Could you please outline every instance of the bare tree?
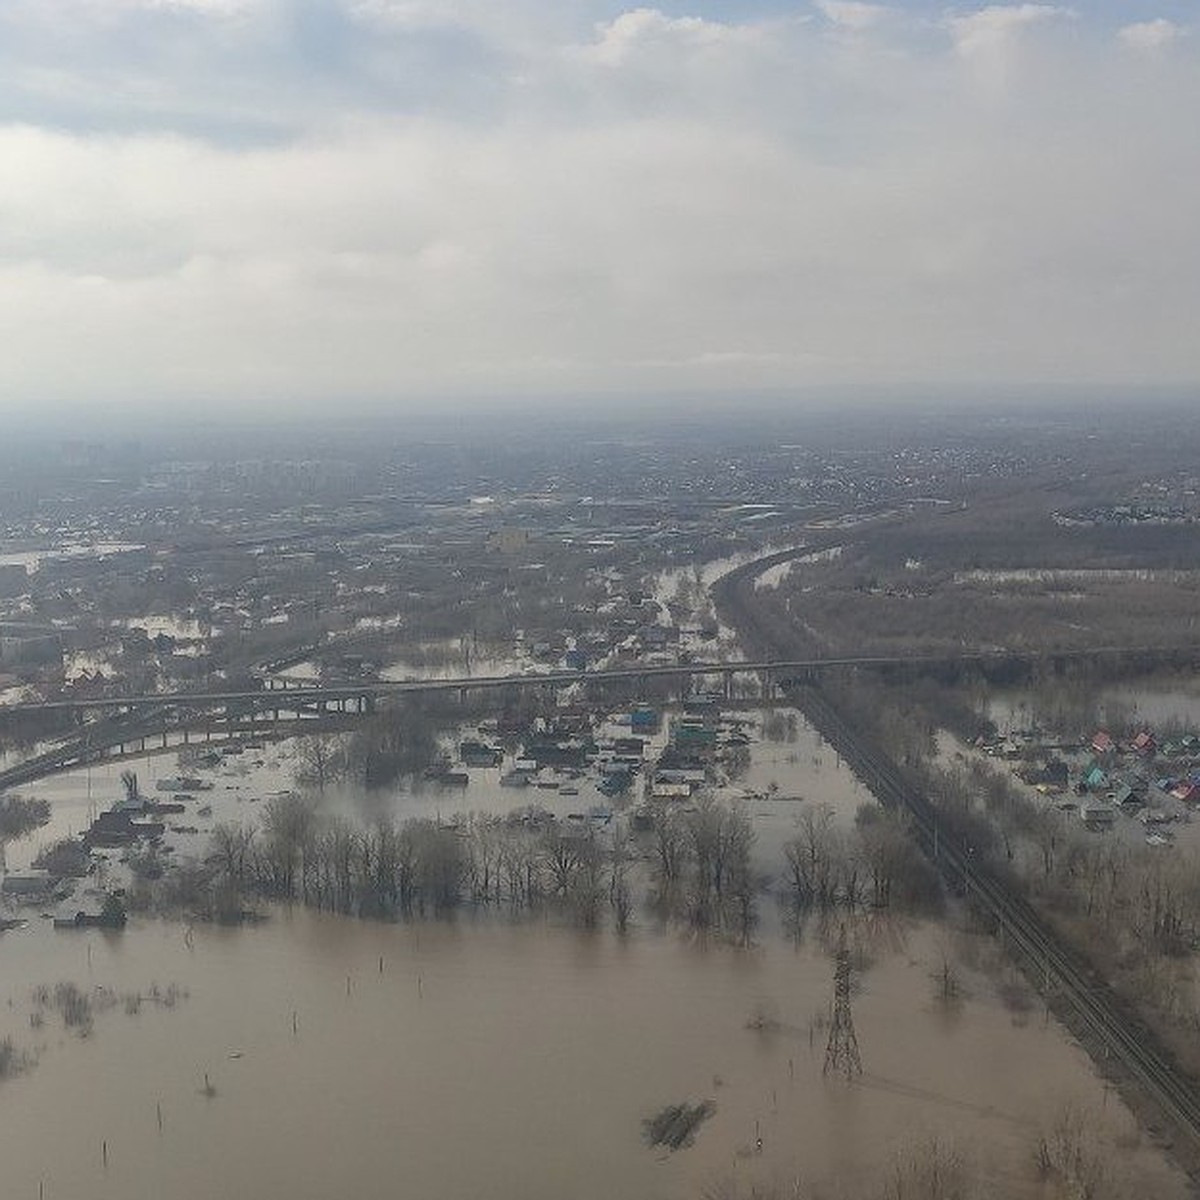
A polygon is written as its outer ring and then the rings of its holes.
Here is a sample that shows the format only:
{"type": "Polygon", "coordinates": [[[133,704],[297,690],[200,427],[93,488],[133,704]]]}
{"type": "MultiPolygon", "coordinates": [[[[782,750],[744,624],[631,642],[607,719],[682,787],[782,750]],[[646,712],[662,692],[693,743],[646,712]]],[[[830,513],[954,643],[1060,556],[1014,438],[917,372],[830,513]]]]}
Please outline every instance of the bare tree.
{"type": "Polygon", "coordinates": [[[805,806],[799,818],[797,835],[785,844],[784,853],[792,902],[803,911],[815,905],[827,906],[833,903],[835,887],[833,812],[827,804],[810,804],[805,806]]]}
{"type": "Polygon", "coordinates": [[[613,837],[609,857],[610,866],[609,899],[618,933],[626,933],[632,909],[632,895],[628,879],[629,868],[632,860],[632,851],[625,828],[621,826],[613,837]]]}
{"type": "Polygon", "coordinates": [[[678,813],[666,804],[656,805],[653,817],[653,842],[657,869],[664,887],[670,888],[680,880],[687,862],[687,831],[678,813]]]}
{"type": "Polygon", "coordinates": [[[935,1137],[898,1155],[879,1194],[880,1200],[968,1200],[973,1193],[965,1165],[959,1154],[950,1146],[935,1137]]]}
{"type": "Polygon", "coordinates": [[[246,885],[250,863],[250,857],[255,835],[254,827],[223,821],[214,826],[211,836],[212,855],[216,858],[219,869],[239,891],[246,885]]]}
{"type": "Polygon", "coordinates": [[[297,783],[314,788],[323,794],[329,784],[344,775],[348,768],[346,737],[334,734],[316,734],[299,739],[295,775],[297,783]]]}
{"type": "Polygon", "coordinates": [[[263,809],[263,827],[262,856],[271,890],[289,899],[297,895],[297,877],[304,883],[306,859],[311,862],[311,852],[316,828],[315,811],[309,800],[293,795],[271,797],[263,809]]]}
{"type": "Polygon", "coordinates": [[[5,855],[7,843],[25,837],[34,830],[46,824],[50,818],[50,805],[45,799],[29,799],[14,795],[0,797],[0,869],[4,868],[6,860],[5,855]]]}
{"type": "Polygon", "coordinates": [[[1035,1165],[1043,1179],[1057,1184],[1065,1195],[1081,1200],[1095,1200],[1102,1195],[1106,1173],[1102,1159],[1087,1132],[1087,1124],[1080,1109],[1069,1103],[1060,1109],[1050,1126],[1039,1135],[1035,1151],[1035,1165]]]}

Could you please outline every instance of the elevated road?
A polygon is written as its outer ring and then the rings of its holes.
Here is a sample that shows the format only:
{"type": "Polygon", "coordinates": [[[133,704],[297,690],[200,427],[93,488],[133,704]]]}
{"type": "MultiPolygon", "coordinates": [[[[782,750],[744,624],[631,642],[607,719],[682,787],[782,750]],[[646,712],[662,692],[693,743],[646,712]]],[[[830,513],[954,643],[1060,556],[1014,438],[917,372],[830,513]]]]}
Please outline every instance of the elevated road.
{"type": "Polygon", "coordinates": [[[54,774],[98,761],[114,748],[129,745],[137,745],[163,730],[166,716],[163,710],[148,707],[136,715],[122,714],[110,718],[87,723],[79,734],[0,772],[0,790],[27,784],[54,774]]]}
{"type": "Polygon", "coordinates": [[[858,668],[863,669],[933,671],[972,666],[1026,668],[1081,662],[1110,662],[1200,656],[1200,647],[1166,647],[1160,648],[1105,646],[1076,650],[1019,651],[994,650],[928,655],[854,655],[765,658],[743,661],[640,664],[594,670],[558,670],[497,676],[464,676],[438,679],[389,681],[367,680],[352,683],[223,690],[162,692],[34,702],[6,706],[0,710],[0,716],[46,712],[82,712],[191,707],[199,709],[232,704],[281,709],[370,698],[546,686],[561,687],[576,684],[766,674],[779,681],[792,676],[814,676],[829,670],[858,668]]]}

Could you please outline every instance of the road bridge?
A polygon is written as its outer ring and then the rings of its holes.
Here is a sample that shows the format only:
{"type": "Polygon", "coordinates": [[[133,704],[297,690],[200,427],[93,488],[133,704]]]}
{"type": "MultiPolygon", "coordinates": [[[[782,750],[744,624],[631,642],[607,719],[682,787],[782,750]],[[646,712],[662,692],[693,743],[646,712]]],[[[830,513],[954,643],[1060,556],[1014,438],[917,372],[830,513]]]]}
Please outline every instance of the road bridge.
{"type": "MultiPolygon", "coordinates": [[[[860,670],[919,673],[960,670],[973,665],[987,670],[1048,669],[1056,672],[1077,661],[1116,663],[1131,660],[1147,666],[1145,648],[1104,647],[1091,650],[1013,654],[1002,650],[919,656],[849,656],[671,664],[639,664],[594,671],[552,671],[506,676],[466,676],[437,680],[367,681],[334,685],[265,686],[255,689],[137,694],[8,706],[0,716],[0,721],[38,715],[68,714],[81,722],[62,742],[0,774],[0,790],[108,758],[201,741],[245,735],[265,737],[346,726],[373,713],[381,699],[479,693],[534,688],[557,689],[572,685],[622,685],[639,693],[653,680],[677,685],[681,695],[698,682],[732,700],[738,678],[754,679],[756,696],[771,700],[820,681],[829,671],[860,670]]],[[[1164,650],[1157,653],[1174,662],[1192,650],[1164,650]]]]}
{"type": "Polygon", "coordinates": [[[298,708],[360,713],[369,712],[380,698],[543,687],[709,678],[723,682],[742,676],[756,676],[774,685],[816,679],[828,671],[852,669],[923,673],[978,667],[991,670],[1060,670],[1072,663],[1146,663],[1191,661],[1200,656],[1200,646],[1185,646],[1156,648],[1107,646],[1084,649],[1033,651],[988,650],[928,655],[847,655],[794,658],[758,658],[753,660],[633,664],[596,670],[550,670],[498,676],[470,676],[392,681],[369,680],[332,684],[266,682],[259,688],[129,694],[31,702],[6,706],[0,716],[61,712],[137,711],[145,708],[202,710],[222,706],[294,712],[298,708]]]}

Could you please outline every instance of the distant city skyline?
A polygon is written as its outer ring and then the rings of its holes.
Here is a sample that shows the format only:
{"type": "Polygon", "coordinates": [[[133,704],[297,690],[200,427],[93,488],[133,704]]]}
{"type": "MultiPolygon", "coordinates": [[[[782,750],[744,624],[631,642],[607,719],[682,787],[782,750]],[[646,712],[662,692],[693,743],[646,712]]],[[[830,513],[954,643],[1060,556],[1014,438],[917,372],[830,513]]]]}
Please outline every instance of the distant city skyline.
{"type": "Polygon", "coordinates": [[[396,409],[611,394],[688,396],[732,408],[743,394],[810,397],[824,390],[1009,389],[1032,385],[1200,385],[1200,126],[1200,19],[1183,0],[999,5],[677,2],[642,7],[580,0],[9,0],[0,11],[0,413],[180,411],[239,416],[381,406],[396,409]]]}

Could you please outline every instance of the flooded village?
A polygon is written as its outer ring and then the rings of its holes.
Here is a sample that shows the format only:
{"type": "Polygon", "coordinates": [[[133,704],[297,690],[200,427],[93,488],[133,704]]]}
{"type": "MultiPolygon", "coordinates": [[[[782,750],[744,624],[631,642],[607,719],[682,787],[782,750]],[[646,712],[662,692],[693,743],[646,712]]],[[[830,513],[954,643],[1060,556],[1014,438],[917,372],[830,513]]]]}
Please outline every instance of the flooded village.
{"type": "MultiPolygon", "coordinates": [[[[509,486],[474,462],[460,481],[447,469],[400,497],[320,466],[210,465],[205,477],[214,514],[179,531],[174,487],[196,492],[196,469],[141,468],[135,517],[117,507],[63,558],[16,549],[8,582],[0,898],[0,1151],[6,1196],[395,1195],[750,1197],[1190,1196],[1187,1148],[1072,1019],[1064,994],[1017,952],[881,783],[819,730],[806,697],[824,658],[843,663],[819,682],[850,713],[869,706],[877,740],[934,794],[954,794],[940,836],[1013,872],[1042,872],[1068,928],[1084,901],[1064,898],[1086,874],[1097,913],[1128,910],[1113,873],[1144,880],[1142,854],[1190,864],[1200,788],[1200,730],[1183,671],[1112,679],[1075,670],[1042,683],[964,678],[876,683],[850,644],[813,646],[798,598],[832,587],[875,537],[930,520],[929,479],[890,452],[716,447],[690,453],[683,487],[631,495],[652,472],[646,445],[622,448],[595,477],[564,484],[559,467],[509,486]],[[743,573],[763,622],[784,613],[799,640],[770,655],[724,581],[743,573]],[[297,486],[332,500],[253,516],[244,492],[297,486]],[[705,476],[738,481],[716,499],[705,476]]],[[[1196,1009],[1188,986],[1196,910],[1184,884],[1152,867],[1173,956],[1157,970],[1181,1021],[1196,1009]]],[[[1005,442],[963,453],[1022,489],[1039,467],[1005,442]]],[[[59,544],[32,516],[9,530],[10,544],[59,544]]],[[[384,478],[421,476],[386,459],[384,478]]],[[[656,470],[678,470],[668,443],[656,470]]]]}

